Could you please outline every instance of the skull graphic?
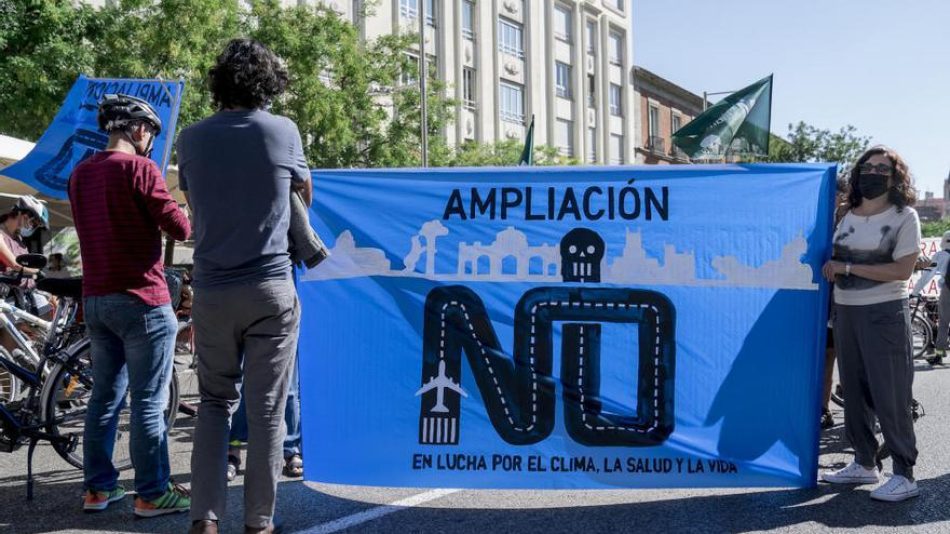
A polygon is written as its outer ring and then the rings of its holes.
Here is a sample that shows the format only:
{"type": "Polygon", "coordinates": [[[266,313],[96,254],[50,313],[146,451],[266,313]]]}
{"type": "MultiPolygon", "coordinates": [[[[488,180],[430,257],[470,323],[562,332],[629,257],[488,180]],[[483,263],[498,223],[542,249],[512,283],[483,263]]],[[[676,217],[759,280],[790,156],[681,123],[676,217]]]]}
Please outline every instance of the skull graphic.
{"type": "Polygon", "coordinates": [[[605,253],[605,244],[602,238],[594,231],[584,228],[576,228],[567,233],[561,241],[560,245],[561,267],[561,274],[564,282],[601,282],[601,262],[605,253]]]}

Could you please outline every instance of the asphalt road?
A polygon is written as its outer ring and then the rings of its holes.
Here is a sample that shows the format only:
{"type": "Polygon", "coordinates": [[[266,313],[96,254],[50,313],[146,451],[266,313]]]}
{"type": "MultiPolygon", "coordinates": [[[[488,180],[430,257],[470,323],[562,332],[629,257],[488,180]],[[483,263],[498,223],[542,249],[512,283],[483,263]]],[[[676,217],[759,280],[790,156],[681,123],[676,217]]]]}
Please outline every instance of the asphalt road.
{"type": "MultiPolygon", "coordinates": [[[[914,395],[923,402],[927,413],[917,424],[920,455],[916,470],[922,496],[900,504],[877,503],[868,499],[869,486],[855,488],[824,485],[808,490],[736,490],[481,491],[376,488],[305,483],[298,480],[283,480],[279,489],[278,516],[288,532],[514,532],[523,533],[590,532],[781,532],[798,533],[858,530],[871,533],[950,532],[950,395],[950,367],[933,368],[919,363],[914,395]]],[[[142,520],[132,519],[131,499],[100,514],[84,515],[80,509],[82,474],[65,463],[47,446],[39,447],[36,457],[37,483],[35,501],[25,501],[26,449],[0,456],[0,532],[24,534],[55,532],[146,532],[179,533],[187,531],[187,516],[181,515],[142,520]]],[[[172,433],[171,458],[175,481],[188,484],[193,419],[181,417],[172,433]]],[[[836,411],[838,426],[822,435],[820,464],[823,468],[843,466],[850,458],[842,436],[841,413],[836,411]]],[[[241,532],[242,479],[238,478],[230,487],[229,512],[221,532],[241,532]]],[[[125,488],[132,488],[131,471],[123,472],[125,488]]]]}

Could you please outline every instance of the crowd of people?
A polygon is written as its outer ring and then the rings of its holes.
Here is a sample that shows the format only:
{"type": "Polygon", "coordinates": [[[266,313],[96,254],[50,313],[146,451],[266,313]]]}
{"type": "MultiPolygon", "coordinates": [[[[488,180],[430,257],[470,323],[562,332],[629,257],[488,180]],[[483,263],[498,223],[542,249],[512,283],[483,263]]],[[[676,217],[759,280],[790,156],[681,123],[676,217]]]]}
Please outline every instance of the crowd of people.
{"type": "MultiPolygon", "coordinates": [[[[155,137],[165,125],[146,101],[124,95],[105,95],[99,106],[99,127],[110,135],[108,147],[77,166],[69,182],[69,197],[81,247],[85,320],[92,345],[94,387],[88,407],[83,444],[85,511],[99,511],[126,497],[112,460],[118,413],[127,389],[131,399],[131,454],[135,471],[135,515],[148,517],[190,510],[190,533],[215,533],[226,512],[227,484],[243,461],[238,444],[246,441],[244,519],[246,532],[273,532],[277,483],[281,472],[298,477],[302,471],[296,365],[300,312],[288,247],[291,193],[297,190],[309,206],[313,189],[298,128],[290,119],[267,112],[268,105],[284,91],[289,77],[281,60],[261,43],[239,38],[229,43],[209,73],[211,95],[219,111],[182,131],[177,143],[180,182],[191,216],[170,196],[158,167],[149,157],[155,137]],[[173,367],[177,324],[161,262],[163,232],[177,240],[194,239],[193,310],[200,396],[191,462],[191,491],[171,482],[165,409],[173,367]]],[[[882,476],[876,464],[875,420],[893,457],[893,476],[870,493],[875,500],[900,501],[919,494],[913,474],[918,452],[911,413],[913,364],[907,282],[919,260],[920,224],[913,206],[916,194],[905,162],[895,151],[879,146],[865,152],[838,186],[832,256],[821,272],[834,286],[826,365],[825,405],[829,397],[833,362],[837,362],[845,403],[844,429],[855,454],[851,465],[821,474],[822,481],[850,484],[881,483],[882,476]]],[[[16,255],[26,252],[19,238],[49,224],[43,204],[27,197],[0,219],[0,264],[17,269],[16,255]]],[[[938,349],[946,350],[950,291],[942,305],[938,349]]],[[[950,254],[937,258],[939,274],[946,272],[950,254]]],[[[50,268],[65,277],[61,256],[50,268]]],[[[826,407],[823,425],[832,418],[826,407]]],[[[950,250],[950,234],[943,241],[950,250]]]]}

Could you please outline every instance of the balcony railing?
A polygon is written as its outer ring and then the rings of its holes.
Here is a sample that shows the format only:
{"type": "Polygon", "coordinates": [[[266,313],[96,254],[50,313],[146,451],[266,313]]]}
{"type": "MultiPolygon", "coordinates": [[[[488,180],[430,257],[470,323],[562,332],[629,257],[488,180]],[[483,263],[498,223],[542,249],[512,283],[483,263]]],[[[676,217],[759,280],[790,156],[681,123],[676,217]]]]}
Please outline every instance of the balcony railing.
{"type": "Polygon", "coordinates": [[[499,113],[501,119],[504,121],[522,125],[524,125],[525,121],[525,116],[523,112],[512,111],[508,110],[501,110],[499,113]]]}
{"type": "Polygon", "coordinates": [[[665,155],[665,151],[664,149],[665,143],[665,139],[659,136],[653,135],[649,135],[647,141],[647,149],[651,152],[655,154],[665,155]]]}

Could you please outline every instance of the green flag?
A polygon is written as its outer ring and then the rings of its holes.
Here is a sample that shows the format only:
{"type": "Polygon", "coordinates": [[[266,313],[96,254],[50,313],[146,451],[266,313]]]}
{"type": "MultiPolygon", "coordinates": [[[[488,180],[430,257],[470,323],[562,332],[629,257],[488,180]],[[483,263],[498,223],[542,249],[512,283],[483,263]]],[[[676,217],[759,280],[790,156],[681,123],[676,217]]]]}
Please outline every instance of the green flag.
{"type": "Polygon", "coordinates": [[[525,141],[525,145],[520,160],[519,165],[533,165],[533,140],[535,121],[534,114],[532,117],[525,141]]]}
{"type": "Polygon", "coordinates": [[[772,74],[728,96],[673,133],[672,143],[693,159],[710,158],[723,158],[727,152],[763,156],[767,155],[769,139],[771,112],[772,74]]]}

